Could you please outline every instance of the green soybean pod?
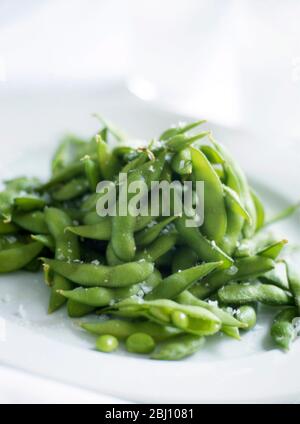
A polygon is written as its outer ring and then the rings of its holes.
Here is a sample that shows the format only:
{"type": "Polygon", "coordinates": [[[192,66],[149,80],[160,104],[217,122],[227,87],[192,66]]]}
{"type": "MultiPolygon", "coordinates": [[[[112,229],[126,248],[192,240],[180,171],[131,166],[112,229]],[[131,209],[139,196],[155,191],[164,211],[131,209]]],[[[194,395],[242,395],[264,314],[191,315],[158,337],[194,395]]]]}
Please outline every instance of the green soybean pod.
{"type": "Polygon", "coordinates": [[[176,216],[172,216],[166,218],[159,222],[151,226],[147,227],[143,230],[139,232],[135,235],[136,244],[138,247],[142,247],[146,246],[150,244],[157,239],[157,238],[164,229],[166,227],[175,220],[178,218],[176,216]]]}
{"type": "Polygon", "coordinates": [[[232,281],[242,281],[249,278],[256,278],[273,269],[276,263],[272,259],[259,256],[253,256],[236,260],[234,264],[231,268],[224,270],[216,271],[202,280],[199,284],[195,284],[190,290],[197,298],[205,299],[223,286],[232,281]]]}
{"type": "Polygon", "coordinates": [[[205,131],[203,132],[198,134],[194,136],[189,136],[185,134],[180,134],[170,138],[166,141],[166,146],[170,151],[174,152],[178,152],[190,146],[198,140],[203,138],[210,134],[210,131],[205,131]]]}
{"type": "Polygon", "coordinates": [[[172,170],[176,173],[180,175],[187,175],[191,174],[193,169],[192,164],[191,153],[189,148],[188,148],[181,150],[177,153],[173,157],[171,162],[172,170]]]}
{"type": "Polygon", "coordinates": [[[180,236],[186,244],[194,250],[197,254],[200,259],[206,262],[223,261],[223,267],[226,268],[230,267],[233,263],[233,260],[218,247],[214,241],[209,240],[203,236],[197,227],[189,227],[186,222],[187,218],[185,216],[178,218],[175,222],[175,226],[180,236]]]}
{"type": "Polygon", "coordinates": [[[221,302],[225,304],[229,304],[242,305],[253,302],[260,302],[264,304],[272,306],[289,305],[293,304],[293,299],[290,293],[281,289],[276,286],[269,285],[265,285],[260,283],[233,283],[222,288],[218,292],[218,296],[221,302]]]}
{"type": "Polygon", "coordinates": [[[52,276],[52,280],[50,284],[51,290],[48,308],[48,314],[51,314],[57,310],[64,304],[65,304],[66,300],[59,292],[61,290],[70,290],[73,288],[73,284],[66,278],[56,273],[52,276]]]}
{"type": "MultiPolygon", "coordinates": [[[[115,311],[124,313],[131,318],[137,318],[142,317],[164,325],[172,325],[176,327],[177,320],[174,320],[175,312],[178,319],[177,312],[187,315],[184,317],[185,329],[184,327],[185,332],[202,336],[214,334],[220,330],[221,326],[221,322],[219,318],[211,312],[201,307],[179,304],[171,300],[165,299],[161,299],[150,301],[144,301],[131,298],[123,301],[106,310],[109,313],[115,311]]],[[[182,329],[181,324],[179,329],[182,329]]]]}
{"type": "Polygon", "coordinates": [[[213,240],[217,243],[222,240],[226,232],[227,224],[227,217],[224,199],[224,193],[221,181],[210,163],[202,152],[191,147],[192,162],[193,166],[193,174],[196,181],[204,181],[204,191],[205,201],[204,208],[205,218],[202,229],[209,239],[213,240]]]}
{"type": "Polygon", "coordinates": [[[188,334],[177,336],[165,342],[157,347],[157,348],[151,356],[151,359],[162,360],[179,360],[190,356],[200,350],[203,346],[205,341],[205,337],[188,334]]]}
{"type": "Polygon", "coordinates": [[[236,257],[243,257],[256,255],[258,252],[271,245],[279,241],[273,236],[275,235],[271,232],[264,231],[260,231],[252,237],[248,239],[242,239],[234,253],[236,257]]]}
{"type": "Polygon", "coordinates": [[[197,264],[198,260],[198,257],[195,251],[191,248],[186,246],[182,246],[182,247],[177,248],[174,254],[172,261],[172,273],[175,273],[181,270],[184,270],[193,267],[197,264]]]}
{"type": "Polygon", "coordinates": [[[118,172],[120,168],[120,164],[118,159],[116,155],[110,150],[108,145],[102,138],[99,133],[96,137],[97,144],[98,164],[99,162],[100,173],[103,180],[112,180],[113,178],[118,172]]]}
{"type": "Polygon", "coordinates": [[[104,127],[99,134],[100,134],[103,140],[107,141],[108,137],[108,134],[110,134],[119,142],[124,142],[128,139],[128,135],[121,130],[113,123],[106,119],[102,116],[97,113],[96,112],[93,116],[98,119],[103,126],[104,127]]]}
{"type": "Polygon", "coordinates": [[[188,291],[186,290],[179,295],[175,300],[179,303],[187,305],[199,306],[208,310],[220,319],[222,323],[222,328],[224,326],[229,327],[246,328],[246,325],[234,317],[229,313],[223,309],[218,306],[218,302],[208,301],[204,301],[197,298],[188,291]]]}
{"type": "Polygon", "coordinates": [[[142,354],[146,354],[150,353],[154,350],[155,346],[155,342],[153,338],[149,335],[146,333],[134,333],[127,338],[126,343],[126,348],[128,352],[142,354]]]}
{"type": "Polygon", "coordinates": [[[231,156],[225,147],[218,142],[210,135],[209,137],[214,146],[222,156],[229,165],[234,172],[237,177],[239,181],[240,190],[240,194],[243,202],[251,218],[251,222],[246,224],[243,230],[247,238],[252,237],[256,230],[257,224],[256,208],[253,200],[248,182],[246,177],[244,173],[236,162],[231,156]]]}
{"type": "Polygon", "coordinates": [[[59,184],[67,182],[71,180],[72,178],[76,178],[84,173],[84,164],[79,160],[77,161],[72,163],[65,167],[54,175],[46,184],[42,185],[39,187],[39,191],[44,191],[48,190],[53,187],[57,186],[59,184]]]}
{"type": "Polygon", "coordinates": [[[43,258],[44,263],[50,267],[50,269],[77,284],[88,287],[126,287],[146,280],[152,273],[154,268],[153,264],[142,260],[140,261],[122,264],[112,267],[96,264],[72,263],[58,260],[54,260],[43,258]]]}
{"type": "Polygon", "coordinates": [[[239,329],[238,327],[230,326],[226,325],[222,325],[221,330],[220,330],[223,334],[227,335],[227,336],[237,340],[241,340],[239,329]]]}
{"type": "Polygon", "coordinates": [[[71,200],[81,196],[86,193],[89,189],[89,183],[86,179],[85,177],[79,177],[71,180],[61,187],[56,189],[52,194],[53,199],[60,202],[71,200]]]}
{"type": "Polygon", "coordinates": [[[106,256],[105,254],[107,264],[110,266],[120,265],[124,263],[125,262],[120,260],[122,259],[119,259],[117,255],[116,255],[111,243],[109,242],[106,249],[106,256]]]}
{"type": "MultiPolygon", "coordinates": [[[[76,235],[66,231],[66,229],[72,222],[68,215],[64,212],[56,208],[47,208],[45,211],[45,218],[49,231],[55,242],[55,259],[70,261],[80,258],[80,252],[79,245],[76,235]]],[[[51,286],[51,291],[48,309],[48,313],[53,313],[63,305],[66,301],[65,297],[58,293],[58,290],[72,290],[73,285],[67,276],[63,276],[55,272],[51,286]]]]}
{"type": "MultiPolygon", "coordinates": [[[[227,216],[227,226],[226,233],[223,239],[220,244],[220,248],[228,254],[232,256],[235,251],[241,238],[241,235],[245,220],[241,214],[236,207],[233,207],[234,203],[227,200],[226,204],[227,216]]],[[[231,165],[226,162],[223,165],[225,176],[225,181],[226,185],[241,197],[241,188],[240,183],[238,177],[235,172],[231,165]]]]}
{"type": "Polygon", "coordinates": [[[155,262],[164,255],[168,252],[172,250],[176,243],[177,238],[177,234],[170,233],[168,234],[164,234],[159,237],[152,243],[136,254],[135,260],[145,260],[151,262],[155,262]]]}
{"type": "Polygon", "coordinates": [[[272,284],[277,286],[285,290],[289,290],[289,284],[287,276],[287,272],[285,263],[281,262],[277,262],[275,265],[274,269],[265,273],[260,277],[259,278],[260,281],[266,284],[272,284]]]}
{"type": "Polygon", "coordinates": [[[256,311],[254,307],[250,305],[243,305],[237,309],[236,316],[239,321],[247,325],[246,330],[249,330],[255,327],[256,323],[256,311]]]}
{"type": "Polygon", "coordinates": [[[182,292],[187,289],[195,282],[201,279],[220,266],[223,263],[217,262],[200,265],[172,274],[166,278],[148,295],[146,297],[147,300],[162,299],[172,299],[179,295],[182,292]]]}
{"type": "Polygon", "coordinates": [[[257,256],[258,255],[270,258],[274,260],[279,256],[281,252],[284,247],[288,242],[288,241],[284,239],[274,243],[257,252],[257,256]]]}
{"type": "Polygon", "coordinates": [[[55,250],[55,242],[52,236],[48,235],[32,235],[31,237],[33,240],[41,243],[50,250],[53,251],[55,250]]]}
{"type": "Polygon", "coordinates": [[[107,246],[106,253],[106,259],[107,263],[109,266],[113,266],[120,265],[124,263],[125,262],[118,258],[113,249],[111,242],[109,242],[107,246]]]}
{"type": "Polygon", "coordinates": [[[70,291],[62,290],[58,290],[58,293],[62,295],[68,299],[84,304],[95,307],[103,307],[127,298],[138,294],[141,290],[140,285],[134,285],[127,288],[110,289],[102,287],[97,287],[87,288],[79,287],[75,289],[70,291]]]}
{"type": "Polygon", "coordinates": [[[258,231],[264,226],[265,222],[265,212],[263,204],[257,194],[253,189],[250,189],[250,193],[253,200],[256,211],[256,232],[258,231]]]}
{"type": "Polygon", "coordinates": [[[0,273],[8,273],[13,272],[19,270],[23,268],[27,265],[35,258],[39,255],[43,248],[43,244],[36,242],[20,245],[3,250],[0,250],[0,273]]]}
{"type": "Polygon", "coordinates": [[[120,171],[120,175],[121,173],[125,173],[127,174],[137,168],[144,164],[151,156],[151,153],[146,150],[141,152],[140,152],[138,156],[134,159],[133,160],[128,162],[120,171]]]}
{"type": "Polygon", "coordinates": [[[212,165],[213,164],[224,164],[224,159],[220,153],[210,145],[204,145],[200,146],[200,149],[205,155],[212,165]]]}
{"type": "Polygon", "coordinates": [[[225,197],[226,204],[227,204],[229,209],[233,211],[235,213],[239,215],[247,221],[251,221],[251,219],[247,211],[244,207],[239,197],[238,193],[229,187],[223,184],[223,186],[225,197]]]}
{"type": "Polygon", "coordinates": [[[164,141],[165,141],[177,135],[186,133],[187,132],[207,122],[206,120],[199,120],[188,124],[175,126],[170,128],[165,131],[160,135],[159,140],[164,141]]]}
{"type": "MultiPolygon", "coordinates": [[[[112,224],[111,241],[112,247],[117,256],[124,262],[128,262],[133,260],[136,252],[136,245],[134,237],[134,233],[136,222],[136,217],[129,211],[129,203],[135,194],[126,192],[122,195],[123,188],[119,195],[116,208],[117,215],[112,217],[112,224]],[[121,208],[125,209],[122,215],[120,212],[121,208]]],[[[132,172],[128,181],[128,187],[134,183],[142,182],[143,180],[141,173],[136,170],[132,172]]]]}
{"type": "Polygon", "coordinates": [[[298,309],[298,313],[300,314],[300,273],[296,268],[294,264],[290,261],[288,260],[286,261],[285,261],[287,269],[288,280],[290,289],[293,295],[295,302],[296,305],[298,309]]]}
{"type": "MultiPolygon", "coordinates": [[[[127,205],[122,204],[126,201],[123,198],[122,191],[119,194],[119,199],[117,203],[117,215],[112,218],[112,232],[111,241],[113,249],[117,256],[122,260],[127,262],[133,260],[136,252],[136,245],[134,237],[134,233],[136,225],[136,216],[133,215],[130,210],[130,203],[134,196],[134,193],[127,193],[127,205]],[[126,214],[122,215],[120,211],[120,206],[126,206],[126,214]]],[[[149,190],[152,181],[158,181],[164,166],[166,153],[162,151],[155,160],[146,163],[128,175],[128,182],[126,191],[131,184],[144,182],[148,190],[149,190]]]]}
{"type": "Polygon", "coordinates": [[[45,216],[43,212],[39,211],[33,211],[35,212],[30,212],[23,214],[14,214],[13,217],[13,222],[23,229],[31,233],[42,234],[47,234],[49,233],[47,225],[45,220],[45,216]]]}
{"type": "Polygon", "coordinates": [[[10,222],[9,223],[5,222],[5,220],[0,218],[0,235],[5,235],[17,233],[19,230],[19,228],[14,224],[10,222]]]}
{"type": "Polygon", "coordinates": [[[93,312],[96,309],[92,306],[81,303],[78,302],[71,299],[68,299],[67,304],[67,308],[68,316],[72,318],[80,318],[85,316],[93,312]]]}
{"type": "Polygon", "coordinates": [[[117,319],[111,319],[109,320],[97,320],[99,321],[81,323],[80,326],[84,329],[92,334],[98,335],[109,334],[113,335],[119,339],[123,340],[127,338],[131,335],[135,333],[145,333],[151,336],[154,340],[159,341],[164,340],[179,334],[180,330],[170,326],[165,326],[149,321],[129,321],[117,319]]]}
{"type": "Polygon", "coordinates": [[[55,240],[56,248],[56,259],[72,261],[72,260],[79,259],[80,255],[79,246],[77,238],[74,234],[66,231],[66,230],[72,223],[71,219],[66,213],[59,209],[53,207],[45,209],[45,217],[48,228],[50,233],[55,240]]]}
{"type": "Polygon", "coordinates": [[[276,344],[281,348],[286,351],[290,349],[291,344],[297,336],[297,331],[294,324],[293,325],[293,320],[297,317],[298,313],[297,308],[291,307],[284,310],[277,314],[273,322],[271,329],[271,335],[276,344]]]}
{"type": "Polygon", "coordinates": [[[32,195],[28,195],[26,196],[19,196],[14,199],[14,207],[17,211],[28,212],[39,210],[43,209],[47,204],[48,203],[44,199],[37,196],[32,195]]]}
{"type": "Polygon", "coordinates": [[[167,161],[164,165],[160,178],[160,181],[166,181],[170,183],[172,182],[173,178],[172,173],[172,169],[169,163],[167,161]]]}
{"type": "Polygon", "coordinates": [[[111,220],[109,217],[105,217],[100,221],[96,224],[91,225],[73,226],[67,227],[66,230],[80,237],[91,239],[95,240],[106,241],[110,240],[111,236],[111,220]]]}
{"type": "Polygon", "coordinates": [[[84,163],[85,172],[90,188],[91,192],[96,192],[96,190],[97,186],[100,181],[100,175],[99,168],[96,162],[90,158],[91,157],[87,155],[82,159],[84,163]]]}

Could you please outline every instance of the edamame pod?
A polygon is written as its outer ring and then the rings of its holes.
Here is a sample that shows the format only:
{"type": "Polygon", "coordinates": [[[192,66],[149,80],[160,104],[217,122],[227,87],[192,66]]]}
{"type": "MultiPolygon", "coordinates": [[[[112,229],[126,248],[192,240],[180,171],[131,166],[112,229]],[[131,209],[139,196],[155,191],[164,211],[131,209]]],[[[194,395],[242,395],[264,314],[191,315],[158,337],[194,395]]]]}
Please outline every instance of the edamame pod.
{"type": "Polygon", "coordinates": [[[297,308],[291,307],[284,310],[277,314],[273,322],[271,329],[271,335],[273,339],[278,346],[284,350],[289,350],[291,344],[297,336],[297,330],[293,324],[293,320],[297,317],[297,308]]]}
{"type": "Polygon", "coordinates": [[[232,304],[241,305],[246,304],[252,302],[260,302],[264,304],[272,306],[289,305],[293,304],[293,299],[290,293],[281,289],[276,286],[269,285],[265,285],[260,283],[233,283],[222,288],[218,292],[218,297],[222,303],[227,304],[232,304]]]}
{"type": "Polygon", "coordinates": [[[36,196],[29,195],[25,196],[19,196],[14,199],[14,206],[17,211],[28,212],[43,209],[47,204],[46,200],[36,196]]]}
{"type": "Polygon", "coordinates": [[[170,233],[168,234],[164,234],[158,238],[152,243],[136,254],[135,260],[145,260],[151,262],[155,262],[164,255],[168,252],[175,246],[177,238],[177,234],[170,233]]]}
{"type": "Polygon", "coordinates": [[[96,335],[111,334],[119,339],[123,340],[127,338],[131,335],[138,332],[142,332],[147,334],[154,338],[157,341],[161,341],[169,338],[179,334],[182,331],[173,327],[167,326],[163,326],[159,324],[149,321],[137,321],[133,322],[124,320],[115,319],[111,320],[100,320],[92,322],[81,323],[80,326],[87,331],[91,333],[96,335]]]}
{"type": "Polygon", "coordinates": [[[288,280],[290,289],[293,295],[295,302],[296,305],[298,309],[298,313],[300,314],[300,272],[298,272],[295,266],[291,261],[287,260],[288,261],[285,261],[287,269],[288,280]]]}
{"type": "Polygon", "coordinates": [[[209,301],[207,302],[199,299],[194,296],[188,291],[184,291],[175,299],[179,303],[188,305],[199,306],[206,309],[210,311],[219,318],[222,322],[223,326],[231,326],[245,329],[246,325],[234,317],[229,313],[221,308],[217,306],[218,302],[209,301]]]}
{"type": "Polygon", "coordinates": [[[45,221],[45,216],[43,212],[39,211],[33,211],[35,212],[31,212],[24,214],[14,214],[13,217],[13,222],[23,229],[26,230],[31,233],[42,234],[47,234],[49,233],[47,225],[45,221]]]}
{"type": "Polygon", "coordinates": [[[92,306],[80,303],[70,299],[67,302],[67,310],[69,317],[74,318],[80,318],[89,314],[94,311],[95,308],[92,306]]]}
{"type": "Polygon", "coordinates": [[[205,219],[201,230],[210,240],[214,240],[217,244],[223,238],[226,232],[227,224],[227,217],[224,200],[224,194],[222,184],[213,167],[202,152],[191,147],[192,162],[193,166],[193,175],[196,181],[204,181],[204,194],[205,198],[204,209],[205,219]]]}
{"type": "Polygon", "coordinates": [[[139,285],[128,286],[130,287],[110,289],[102,287],[97,287],[87,288],[79,287],[75,289],[70,291],[66,290],[57,290],[57,292],[68,299],[91,306],[96,307],[101,307],[108,306],[119,301],[138,294],[140,291],[143,294],[139,285]]]}
{"type": "Polygon", "coordinates": [[[200,259],[206,262],[223,261],[223,267],[226,268],[230,267],[233,263],[233,260],[218,247],[215,242],[209,240],[203,236],[197,227],[188,227],[186,223],[187,217],[180,217],[175,221],[175,226],[179,234],[186,244],[194,250],[197,254],[200,259]]]}
{"type": "MultiPolygon", "coordinates": [[[[71,224],[71,219],[65,212],[55,208],[47,208],[45,211],[45,218],[49,231],[55,242],[55,259],[60,260],[71,261],[80,258],[80,251],[77,237],[73,234],[66,232],[66,228],[71,224]]],[[[48,310],[48,313],[53,313],[63,305],[67,301],[62,295],[58,293],[58,290],[70,290],[74,287],[67,276],[62,276],[58,274],[54,274],[52,283],[51,284],[51,291],[48,310]]]]}
{"type": "Polygon", "coordinates": [[[195,282],[199,280],[220,266],[222,263],[218,262],[214,262],[196,266],[176,273],[171,275],[166,278],[148,295],[146,297],[147,300],[162,299],[172,299],[179,295],[182,292],[187,289],[195,282]]]}
{"type": "Polygon", "coordinates": [[[63,186],[59,188],[55,191],[52,194],[53,199],[60,202],[71,200],[81,196],[86,193],[89,189],[89,183],[84,176],[79,178],[75,178],[71,180],[63,186]]]}
{"type": "Polygon", "coordinates": [[[35,258],[39,255],[43,248],[43,244],[37,242],[33,242],[28,244],[20,245],[4,250],[0,250],[0,273],[8,273],[13,272],[19,270],[23,268],[27,265],[35,258]]]}
{"type": "Polygon", "coordinates": [[[246,325],[246,330],[249,330],[255,327],[256,323],[256,311],[254,307],[250,305],[243,305],[237,309],[236,314],[237,319],[242,323],[246,325]]]}
{"type": "Polygon", "coordinates": [[[171,162],[171,165],[174,172],[180,175],[187,175],[191,174],[193,169],[192,164],[191,152],[189,148],[185,148],[187,149],[180,150],[173,158],[171,162]]]}
{"type": "Polygon", "coordinates": [[[182,246],[182,247],[176,249],[172,261],[172,273],[173,273],[193,267],[197,264],[198,260],[198,256],[194,250],[186,246],[182,246]]]}
{"type": "Polygon", "coordinates": [[[146,246],[150,244],[157,239],[157,238],[164,229],[166,227],[171,223],[179,217],[173,216],[166,218],[159,222],[151,226],[150,226],[139,232],[135,235],[136,244],[138,247],[142,247],[146,246]]]}
{"type": "Polygon", "coordinates": [[[260,281],[266,284],[272,284],[277,286],[285,290],[289,290],[289,284],[287,276],[287,272],[285,264],[282,262],[277,262],[275,265],[274,269],[265,273],[260,277],[259,276],[260,281]]]}
{"type": "Polygon", "coordinates": [[[204,337],[188,334],[186,335],[180,335],[175,337],[159,346],[151,356],[151,359],[162,360],[179,360],[189,356],[195,353],[203,347],[205,341],[204,337]]]}
{"type": "MultiPolygon", "coordinates": [[[[184,329],[185,332],[198,335],[210,335],[219,331],[221,327],[221,321],[214,314],[207,310],[198,306],[190,306],[179,304],[173,301],[164,299],[149,301],[131,299],[127,299],[111,307],[111,311],[115,310],[123,312],[127,312],[133,317],[143,317],[163,325],[170,325],[180,329],[184,329]]],[[[105,311],[109,313],[110,309],[105,311]]]]}
{"type": "Polygon", "coordinates": [[[257,253],[257,255],[258,255],[270,258],[274,260],[279,256],[281,252],[284,247],[288,242],[287,240],[282,240],[278,242],[276,242],[266,247],[257,253]]]}
{"type": "Polygon", "coordinates": [[[190,290],[195,296],[201,299],[204,299],[231,281],[245,280],[251,278],[256,278],[273,269],[275,265],[274,261],[268,258],[257,256],[238,259],[231,268],[224,270],[216,271],[203,279],[200,283],[193,286],[190,290]]]}
{"type": "Polygon", "coordinates": [[[183,134],[207,122],[206,120],[200,120],[195,122],[194,122],[184,125],[180,125],[172,127],[163,132],[159,138],[159,140],[164,141],[165,141],[171,138],[180,134],[183,134]]]}
{"type": "Polygon", "coordinates": [[[5,235],[17,233],[19,230],[19,228],[14,224],[10,222],[11,223],[6,223],[5,220],[4,220],[0,218],[0,235],[5,235]]]}
{"type": "Polygon", "coordinates": [[[43,258],[44,263],[49,266],[51,270],[67,278],[77,284],[87,287],[125,287],[136,284],[145,280],[150,276],[153,271],[153,264],[145,261],[132,262],[112,267],[94,264],[85,264],[73,262],[73,263],[43,258]]]}
{"type": "Polygon", "coordinates": [[[113,178],[118,172],[120,168],[120,164],[118,159],[116,155],[110,150],[108,145],[102,138],[99,133],[96,137],[97,147],[98,161],[101,175],[104,180],[112,180],[113,178]]]}
{"type": "Polygon", "coordinates": [[[174,152],[178,152],[189,147],[190,146],[195,142],[198,140],[203,138],[210,134],[210,131],[205,131],[203,132],[198,134],[194,136],[189,136],[185,134],[180,134],[170,138],[166,141],[166,146],[169,150],[174,152]]]}

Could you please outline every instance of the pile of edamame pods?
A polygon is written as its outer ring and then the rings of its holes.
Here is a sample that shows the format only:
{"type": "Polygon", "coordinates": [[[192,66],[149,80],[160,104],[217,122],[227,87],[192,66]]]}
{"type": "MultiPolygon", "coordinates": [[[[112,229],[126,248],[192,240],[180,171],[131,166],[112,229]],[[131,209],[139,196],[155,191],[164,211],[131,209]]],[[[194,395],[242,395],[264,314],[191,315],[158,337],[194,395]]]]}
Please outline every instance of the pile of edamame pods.
{"type": "MultiPolygon", "coordinates": [[[[206,338],[218,333],[239,340],[244,332],[251,330],[255,325],[260,303],[274,309],[274,319],[270,332],[275,345],[287,351],[298,333],[297,325],[300,315],[300,277],[293,263],[281,254],[287,240],[278,240],[270,231],[265,218],[264,206],[250,186],[244,173],[225,147],[215,140],[210,132],[200,130],[204,120],[171,127],[145,147],[133,148],[122,132],[104,120],[97,135],[86,141],[70,134],[62,140],[53,158],[51,178],[45,184],[36,178],[21,177],[5,182],[5,189],[0,195],[0,274],[23,270],[36,273],[43,268],[46,283],[49,287],[49,313],[53,313],[66,304],[68,316],[75,318],[93,315],[92,319],[86,318],[79,323],[80,327],[97,336],[96,347],[103,352],[113,352],[122,342],[129,352],[150,355],[151,359],[178,360],[187,357],[202,348],[206,338]],[[186,226],[187,215],[173,216],[99,216],[95,210],[99,196],[95,189],[100,181],[118,182],[120,173],[127,174],[129,182],[143,180],[150,191],[152,181],[204,182],[204,224],[199,227],[186,226]]],[[[278,218],[283,218],[296,210],[298,204],[281,213],[278,218]]]]}

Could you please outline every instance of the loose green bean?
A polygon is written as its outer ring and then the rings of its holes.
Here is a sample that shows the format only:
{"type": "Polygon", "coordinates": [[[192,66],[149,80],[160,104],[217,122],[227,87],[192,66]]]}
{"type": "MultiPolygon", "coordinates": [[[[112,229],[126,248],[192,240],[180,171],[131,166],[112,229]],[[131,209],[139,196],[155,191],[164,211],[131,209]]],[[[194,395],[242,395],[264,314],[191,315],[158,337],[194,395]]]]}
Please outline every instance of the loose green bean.
{"type": "Polygon", "coordinates": [[[126,343],[126,348],[128,352],[142,354],[146,354],[150,353],[154,350],[155,346],[155,342],[151,336],[146,333],[134,333],[127,338],[126,343]]]}

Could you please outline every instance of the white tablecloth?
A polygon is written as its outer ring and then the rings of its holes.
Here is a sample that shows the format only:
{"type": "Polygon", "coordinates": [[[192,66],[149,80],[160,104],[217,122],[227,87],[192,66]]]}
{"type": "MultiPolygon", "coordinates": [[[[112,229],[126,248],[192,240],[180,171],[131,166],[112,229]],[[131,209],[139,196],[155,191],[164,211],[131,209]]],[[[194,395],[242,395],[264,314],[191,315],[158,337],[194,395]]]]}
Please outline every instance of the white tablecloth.
{"type": "Polygon", "coordinates": [[[5,366],[0,366],[0,404],[112,404],[129,403],[112,397],[89,391],[77,387],[71,386],[36,376],[5,366]]]}

